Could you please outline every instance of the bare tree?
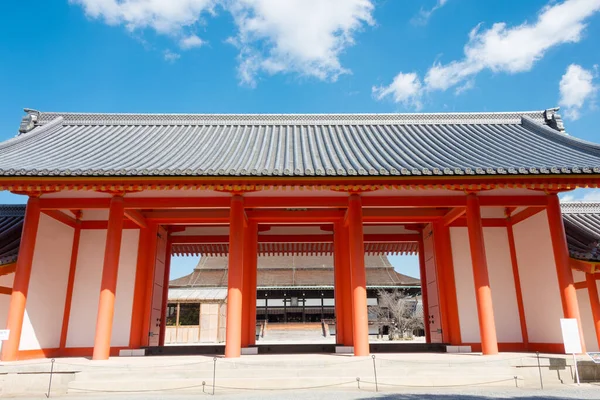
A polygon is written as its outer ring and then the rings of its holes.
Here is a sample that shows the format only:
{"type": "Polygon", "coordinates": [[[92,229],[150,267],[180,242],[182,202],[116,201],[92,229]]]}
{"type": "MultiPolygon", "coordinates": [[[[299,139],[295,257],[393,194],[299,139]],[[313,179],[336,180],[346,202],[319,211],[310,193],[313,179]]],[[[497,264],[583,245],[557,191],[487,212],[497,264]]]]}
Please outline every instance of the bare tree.
{"type": "Polygon", "coordinates": [[[416,299],[407,298],[403,293],[397,290],[392,291],[378,290],[378,305],[369,307],[369,312],[377,318],[378,323],[389,326],[389,336],[391,340],[402,338],[406,336],[412,338],[414,330],[424,329],[424,323],[422,311],[417,309],[417,303],[416,299]]]}

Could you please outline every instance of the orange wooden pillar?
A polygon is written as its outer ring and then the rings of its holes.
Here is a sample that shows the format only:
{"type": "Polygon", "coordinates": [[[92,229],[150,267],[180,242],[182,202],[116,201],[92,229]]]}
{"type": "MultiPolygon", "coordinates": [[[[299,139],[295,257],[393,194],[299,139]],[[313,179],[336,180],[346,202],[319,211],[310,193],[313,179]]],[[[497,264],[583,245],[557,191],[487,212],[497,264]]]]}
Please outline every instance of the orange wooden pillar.
{"type": "Polygon", "coordinates": [[[350,259],[351,273],[353,328],[353,343],[355,356],[369,356],[368,314],[367,305],[366,280],[366,274],[364,260],[364,243],[362,209],[362,205],[360,196],[356,194],[352,194],[349,198],[347,215],[350,259]]]}
{"type": "Polygon", "coordinates": [[[478,197],[474,194],[467,194],[467,208],[466,213],[474,279],[480,331],[482,351],[483,355],[492,355],[498,353],[498,347],[492,301],[492,296],[490,287],[481,216],[479,201],[478,197]]]}
{"type": "Polygon", "coordinates": [[[159,232],[159,227],[157,223],[149,222],[144,242],[148,243],[144,246],[146,256],[138,259],[137,271],[139,272],[141,267],[146,270],[141,278],[145,279],[143,289],[140,295],[142,303],[139,310],[141,316],[135,316],[141,320],[141,325],[139,329],[139,343],[141,347],[149,345],[152,309],[154,282],[154,277],[156,268],[156,264],[159,232]]]}
{"type": "MultiPolygon", "coordinates": [[[[249,254],[247,260],[249,278],[248,281],[248,291],[249,317],[248,345],[252,346],[256,344],[256,325],[257,303],[257,275],[258,253],[258,225],[254,222],[250,221],[248,224],[248,231],[247,247],[249,254]]],[[[246,266],[244,266],[244,274],[246,270],[246,266]]]]}
{"type": "Polygon", "coordinates": [[[342,281],[342,277],[344,273],[342,263],[342,254],[345,250],[345,245],[342,241],[342,231],[344,228],[342,222],[336,222],[334,225],[334,252],[333,256],[334,260],[334,298],[335,306],[336,328],[336,344],[341,345],[345,345],[344,318],[344,291],[342,281]]]}
{"type": "Polygon", "coordinates": [[[75,276],[78,254],[81,231],[81,222],[80,217],[82,211],[78,211],[74,232],[72,248],[69,271],[65,302],[59,347],[61,354],[63,353],[66,347],[66,343],[68,332],[68,328],[70,316],[74,284],[75,276]]]}
{"type": "Polygon", "coordinates": [[[576,292],[573,279],[572,271],[569,264],[569,256],[563,222],[559,199],[557,194],[548,194],[547,215],[552,243],[562,304],[565,318],[573,318],[578,321],[582,351],[586,352],[576,292]]]}
{"type": "Polygon", "coordinates": [[[143,325],[145,305],[145,297],[148,273],[149,254],[151,247],[151,239],[152,229],[149,227],[140,229],[138,247],[136,271],[134,287],[134,295],[132,305],[132,315],[130,329],[130,335],[129,348],[137,349],[141,347],[141,337],[144,330],[143,325]]]}
{"type": "Polygon", "coordinates": [[[165,254],[165,263],[162,292],[162,317],[160,321],[159,340],[159,346],[164,346],[166,333],[166,319],[168,303],[168,295],[170,271],[172,252],[172,242],[169,236],[167,240],[167,244],[165,254]]]}
{"type": "Polygon", "coordinates": [[[507,231],[513,275],[517,301],[523,343],[526,351],[528,349],[529,345],[528,333],[524,308],[518,263],[515,245],[513,226],[512,222],[509,219],[507,227],[507,231]]]}
{"type": "Polygon", "coordinates": [[[241,357],[242,330],[243,276],[244,248],[244,225],[245,219],[243,199],[240,195],[234,195],[231,200],[230,213],[228,284],[227,311],[226,320],[226,334],[225,357],[230,358],[241,357]]]}
{"type": "Polygon", "coordinates": [[[444,340],[449,342],[454,345],[459,345],[461,342],[460,324],[458,310],[458,304],[455,281],[454,266],[449,227],[440,222],[433,223],[435,252],[438,274],[438,285],[444,286],[440,293],[442,293],[441,302],[442,318],[445,330],[443,333],[444,340]]]}
{"type": "Polygon", "coordinates": [[[429,308],[428,303],[427,282],[427,276],[425,260],[424,247],[423,233],[422,229],[419,235],[418,249],[419,265],[421,285],[421,290],[423,311],[424,323],[424,327],[426,338],[426,343],[431,343],[430,325],[429,323],[428,312],[429,308]]]}
{"type": "Polygon", "coordinates": [[[256,338],[256,297],[257,275],[257,253],[258,239],[257,224],[254,222],[248,222],[244,235],[244,250],[243,281],[242,325],[242,347],[244,348],[255,344],[256,338]]]}
{"type": "Polygon", "coordinates": [[[40,217],[40,199],[36,197],[29,197],[27,204],[22,235],[16,267],[8,313],[7,323],[7,327],[10,331],[9,339],[2,344],[2,361],[14,361],[17,359],[21,335],[32,265],[40,217]]]}
{"type": "Polygon", "coordinates": [[[105,360],[109,358],[113,319],[119,260],[120,255],[124,213],[124,202],[123,197],[115,196],[111,199],[110,206],[105,249],[97,320],[93,353],[93,360],[105,360]]]}
{"type": "Polygon", "coordinates": [[[340,290],[342,302],[341,307],[341,312],[343,315],[343,330],[344,346],[354,346],[354,327],[352,277],[349,247],[349,236],[348,228],[341,223],[340,234],[340,241],[342,244],[342,250],[340,254],[340,270],[341,274],[340,283],[340,290]]]}
{"type": "Polygon", "coordinates": [[[596,281],[596,276],[590,273],[586,273],[586,280],[588,292],[589,296],[593,319],[598,345],[600,348],[600,304],[596,281]]]}

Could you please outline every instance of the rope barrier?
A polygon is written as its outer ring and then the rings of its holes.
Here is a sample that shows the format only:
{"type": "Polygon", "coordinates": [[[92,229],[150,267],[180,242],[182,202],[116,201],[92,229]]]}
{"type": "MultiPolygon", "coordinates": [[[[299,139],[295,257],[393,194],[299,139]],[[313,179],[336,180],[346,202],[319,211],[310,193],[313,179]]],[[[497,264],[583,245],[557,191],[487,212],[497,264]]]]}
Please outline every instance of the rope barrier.
{"type": "MultiPolygon", "coordinates": [[[[416,388],[447,388],[462,387],[479,386],[489,384],[501,383],[506,382],[518,380],[523,381],[524,379],[516,377],[512,377],[514,378],[509,378],[501,380],[490,381],[474,383],[465,384],[447,385],[408,385],[394,384],[378,382],[378,385],[388,386],[393,387],[416,388]]],[[[361,380],[361,382],[375,385],[375,382],[361,380]]]]}

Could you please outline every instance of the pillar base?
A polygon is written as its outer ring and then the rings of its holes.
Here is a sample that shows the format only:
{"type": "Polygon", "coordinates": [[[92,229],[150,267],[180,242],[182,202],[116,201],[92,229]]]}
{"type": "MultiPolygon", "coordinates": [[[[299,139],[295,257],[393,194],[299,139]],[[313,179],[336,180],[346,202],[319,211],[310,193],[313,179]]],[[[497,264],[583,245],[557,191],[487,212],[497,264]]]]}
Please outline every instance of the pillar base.
{"type": "Polygon", "coordinates": [[[336,346],[335,349],[335,353],[338,354],[353,354],[354,352],[354,347],[352,346],[336,346]]]}

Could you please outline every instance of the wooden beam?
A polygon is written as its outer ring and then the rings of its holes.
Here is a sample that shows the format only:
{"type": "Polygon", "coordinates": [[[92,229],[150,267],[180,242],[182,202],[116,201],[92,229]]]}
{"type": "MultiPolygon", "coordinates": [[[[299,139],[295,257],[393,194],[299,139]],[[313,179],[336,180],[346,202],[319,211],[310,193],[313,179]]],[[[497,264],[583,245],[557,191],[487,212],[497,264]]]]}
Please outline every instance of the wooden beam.
{"type": "Polygon", "coordinates": [[[515,225],[532,216],[535,215],[544,210],[544,208],[538,207],[529,207],[525,209],[516,214],[511,216],[510,219],[512,224],[515,225]]]}
{"type": "Polygon", "coordinates": [[[307,211],[248,211],[247,215],[249,219],[254,220],[259,223],[273,223],[271,224],[287,223],[304,224],[311,223],[334,222],[342,218],[344,215],[344,211],[322,210],[311,210],[307,211]]]}
{"type": "Polygon", "coordinates": [[[7,264],[3,266],[0,266],[0,276],[2,276],[10,274],[15,272],[17,263],[16,262],[12,262],[14,263],[7,264]]]}
{"type": "Polygon", "coordinates": [[[582,261],[583,260],[579,260],[572,258],[569,259],[569,260],[571,268],[587,273],[594,273],[596,269],[596,267],[594,263],[582,261]]]}
{"type": "Polygon", "coordinates": [[[456,220],[466,214],[466,207],[456,207],[444,215],[442,222],[443,222],[444,226],[448,226],[449,225],[456,220]]]}
{"type": "Polygon", "coordinates": [[[133,209],[125,209],[124,213],[125,217],[126,217],[141,228],[147,228],[147,224],[145,219],[143,215],[138,211],[133,209]]]}
{"type": "Polygon", "coordinates": [[[130,198],[125,197],[125,209],[153,209],[157,210],[166,209],[201,209],[206,208],[210,209],[219,208],[228,209],[230,205],[230,197],[158,197],[138,198],[136,197],[130,198]]]}
{"type": "MultiPolygon", "coordinates": [[[[333,235],[329,234],[319,234],[317,235],[258,235],[258,243],[333,243],[333,235]]],[[[364,234],[364,243],[417,243],[419,239],[419,234],[364,234]]],[[[191,235],[189,236],[171,236],[172,244],[226,244],[229,240],[229,236],[225,235],[191,235]]]]}
{"type": "Polygon", "coordinates": [[[73,209],[83,210],[86,209],[108,209],[110,204],[110,198],[47,198],[40,198],[40,205],[42,210],[50,210],[73,209]]]}
{"type": "Polygon", "coordinates": [[[405,208],[416,207],[425,208],[448,207],[455,207],[466,206],[466,197],[461,195],[462,196],[381,196],[363,196],[361,199],[363,208],[405,208]]]}
{"type": "Polygon", "coordinates": [[[433,209],[429,208],[419,209],[411,209],[395,208],[381,209],[377,208],[375,209],[363,209],[363,221],[366,223],[382,222],[383,223],[390,222],[403,223],[426,222],[431,222],[443,218],[447,211],[442,209],[433,209]]]}
{"type": "Polygon", "coordinates": [[[346,208],[348,202],[347,197],[342,197],[245,197],[244,204],[246,208],[318,208],[346,208]]]}
{"type": "Polygon", "coordinates": [[[479,201],[481,206],[490,206],[507,207],[511,206],[516,207],[545,207],[547,204],[547,196],[487,196],[479,196],[479,201]]]}
{"type": "Polygon", "coordinates": [[[3,286],[0,286],[0,294],[9,295],[13,294],[12,293],[12,288],[3,286]]]}
{"type": "MultiPolygon", "coordinates": [[[[482,227],[505,227],[508,225],[508,221],[504,218],[487,218],[482,220],[482,227]]],[[[452,227],[466,227],[467,223],[466,218],[461,217],[449,225],[452,227]]]]}
{"type": "Polygon", "coordinates": [[[41,212],[56,220],[64,224],[73,228],[77,227],[76,226],[76,219],[70,216],[59,210],[44,210],[41,212]]]}
{"type": "Polygon", "coordinates": [[[155,211],[142,213],[146,220],[159,224],[189,225],[210,224],[229,224],[229,210],[190,210],[186,211],[176,210],[174,211],[155,211]]]}
{"type": "MultiPolygon", "coordinates": [[[[89,230],[94,229],[108,229],[108,221],[104,220],[90,220],[86,221],[81,221],[81,229],[89,230]]],[[[124,220],[123,225],[123,229],[138,229],[139,227],[137,224],[129,220],[124,220]]]]}
{"type": "Polygon", "coordinates": [[[575,289],[586,289],[587,287],[587,283],[586,281],[582,281],[580,282],[576,282],[574,283],[575,289]]]}

